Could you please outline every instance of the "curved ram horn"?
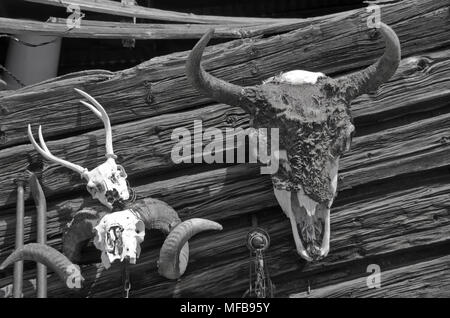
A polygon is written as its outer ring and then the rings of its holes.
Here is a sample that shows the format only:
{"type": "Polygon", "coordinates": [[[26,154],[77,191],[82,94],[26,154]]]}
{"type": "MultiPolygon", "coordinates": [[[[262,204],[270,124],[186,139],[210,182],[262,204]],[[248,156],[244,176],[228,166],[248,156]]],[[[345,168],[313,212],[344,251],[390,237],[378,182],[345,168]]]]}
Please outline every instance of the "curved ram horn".
{"type": "Polygon", "coordinates": [[[163,276],[169,279],[176,279],[183,275],[186,269],[188,262],[188,249],[187,242],[190,238],[198,233],[209,230],[222,230],[222,226],[215,222],[206,219],[194,218],[183,222],[170,232],[165,241],[160,251],[160,257],[158,263],[158,272],[163,276]]]}
{"type": "Polygon", "coordinates": [[[55,272],[66,285],[69,288],[81,288],[84,280],[81,274],[79,266],[72,263],[68,258],[58,251],[50,246],[38,243],[29,243],[20,248],[15,250],[0,266],[0,270],[4,269],[15,262],[25,260],[30,260],[41,263],[50,268],[55,272]]]}
{"type": "Polygon", "coordinates": [[[155,229],[160,231],[167,235],[178,225],[181,221],[177,213],[171,206],[164,202],[156,199],[150,198],[146,198],[134,203],[131,210],[138,212],[141,218],[145,225],[146,229],[155,229]]]}
{"type": "Polygon", "coordinates": [[[75,214],[73,219],[64,233],[63,238],[63,252],[71,261],[76,263],[80,262],[81,258],[81,250],[86,241],[94,237],[95,233],[94,229],[96,225],[100,222],[101,218],[107,213],[103,212],[99,212],[93,209],[83,209],[75,214]]]}
{"type": "Polygon", "coordinates": [[[164,202],[156,199],[147,198],[134,205],[132,209],[139,213],[147,229],[157,229],[168,235],[160,251],[160,257],[158,263],[158,270],[161,275],[169,279],[177,279],[183,274],[187,266],[189,258],[189,251],[188,240],[197,233],[208,230],[221,230],[222,226],[218,223],[202,219],[191,219],[182,223],[177,213],[171,206],[164,202]]]}
{"type": "Polygon", "coordinates": [[[198,42],[189,54],[186,64],[186,70],[188,79],[193,87],[215,100],[227,104],[234,106],[243,107],[242,100],[244,99],[243,88],[237,85],[235,85],[219,79],[206,72],[201,65],[201,61],[204,49],[214,33],[214,29],[210,29],[198,42]]]}
{"type": "Polygon", "coordinates": [[[356,73],[345,77],[339,80],[342,84],[344,90],[347,94],[349,101],[360,95],[376,90],[381,84],[389,80],[391,76],[395,73],[399,65],[401,57],[401,51],[399,39],[394,31],[390,27],[383,23],[380,23],[380,31],[385,41],[386,48],[384,54],[378,61],[367,68],[356,73]]]}

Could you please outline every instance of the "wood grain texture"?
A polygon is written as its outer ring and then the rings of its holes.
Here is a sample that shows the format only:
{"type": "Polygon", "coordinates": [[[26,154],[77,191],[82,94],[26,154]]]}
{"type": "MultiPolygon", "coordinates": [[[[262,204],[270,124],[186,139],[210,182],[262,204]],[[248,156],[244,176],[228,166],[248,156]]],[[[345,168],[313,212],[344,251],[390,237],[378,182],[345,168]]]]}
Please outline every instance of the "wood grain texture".
{"type": "MultiPolygon", "coordinates": [[[[346,198],[350,203],[337,204],[332,211],[331,221],[332,235],[330,256],[318,263],[305,263],[296,255],[289,222],[278,207],[270,208],[265,211],[263,205],[254,205],[254,212],[258,214],[259,225],[268,230],[272,241],[270,250],[267,254],[270,272],[275,284],[284,277],[290,277],[301,282],[302,278],[312,274],[332,272],[342,281],[349,277],[341,270],[356,260],[385,255],[394,252],[433,244],[447,240],[450,223],[448,196],[450,192],[450,187],[446,181],[446,175],[430,180],[423,180],[426,184],[390,191],[384,191],[346,198]]],[[[133,266],[132,272],[135,279],[133,286],[133,296],[157,297],[166,296],[202,297],[239,296],[244,292],[247,285],[248,269],[248,251],[245,245],[245,237],[251,226],[250,218],[244,218],[242,214],[238,217],[220,221],[225,229],[221,232],[204,233],[190,240],[191,259],[186,273],[181,280],[174,282],[168,281],[157,274],[156,263],[162,239],[161,235],[146,233],[146,244],[137,265],[133,266]],[[217,289],[217,283],[228,287],[217,289]]],[[[109,271],[102,271],[100,264],[83,266],[83,274],[88,282],[88,286],[95,281],[94,285],[82,292],[79,296],[86,296],[88,292],[93,297],[116,297],[120,295],[120,266],[113,266],[109,271]]],[[[246,205],[246,197],[233,203],[233,208],[229,208],[227,203],[234,199],[220,192],[207,203],[200,202],[205,211],[194,216],[199,217],[207,217],[213,220],[221,220],[220,215],[236,209],[240,212],[239,204],[246,205]]],[[[49,297],[73,295],[52,274],[49,280],[49,297]]],[[[63,218],[67,210],[56,212],[54,207],[49,207],[49,228],[56,226],[54,234],[60,231],[60,223],[55,218],[63,218]]],[[[278,292],[281,297],[296,290],[285,289],[281,283],[278,292]]],[[[59,247],[61,238],[51,235],[50,245],[59,247]]],[[[0,287],[7,285],[12,281],[8,275],[0,281],[0,287]]],[[[272,205],[276,205],[275,198],[268,193],[264,197],[271,197],[272,205]]],[[[33,277],[33,270],[27,270],[25,277],[33,277]]],[[[32,290],[25,290],[26,295],[31,296],[32,290]]],[[[230,184],[230,188],[239,191],[237,187],[230,184]]],[[[173,203],[166,196],[166,202],[173,203]]]]}
{"type": "MultiPolygon", "coordinates": [[[[191,13],[186,13],[170,11],[144,7],[136,5],[127,5],[112,1],[104,0],[97,0],[93,1],[89,0],[25,0],[31,2],[63,7],[66,7],[70,5],[78,5],[82,11],[86,11],[102,13],[113,15],[132,17],[154,20],[158,20],[174,22],[199,23],[253,23],[257,22],[262,23],[273,22],[276,19],[266,18],[242,17],[210,16],[206,15],[195,15],[191,13]]],[[[284,19],[289,21],[290,20],[295,21],[295,19],[284,19]]]]}
{"type": "MultiPolygon", "coordinates": [[[[133,68],[110,74],[101,73],[69,78],[38,84],[18,90],[0,92],[0,149],[27,142],[26,127],[28,122],[45,125],[48,139],[102,127],[100,122],[78,103],[79,97],[73,91],[74,87],[82,89],[98,99],[110,115],[113,125],[205,105],[212,102],[191,88],[185,76],[185,63],[188,52],[180,52],[165,56],[154,58],[133,68]]],[[[255,84],[277,73],[294,69],[303,69],[331,74],[350,71],[370,64],[382,54],[383,44],[366,29],[366,9],[336,14],[318,21],[305,20],[298,30],[267,38],[253,38],[234,41],[206,48],[203,66],[214,75],[231,82],[243,85],[255,84]]],[[[400,38],[403,56],[417,55],[436,47],[436,43],[443,47],[450,43],[450,25],[445,21],[448,14],[447,0],[429,1],[403,1],[395,4],[382,6],[383,21],[392,26],[400,38]]]]}
{"type": "MultiPolygon", "coordinates": [[[[92,169],[104,159],[103,131],[101,122],[79,104],[72,90],[76,86],[96,96],[110,114],[113,124],[114,147],[140,199],[154,197],[163,200],[175,208],[183,220],[195,217],[207,218],[222,223],[224,231],[203,233],[190,240],[190,261],[185,275],[179,281],[168,281],[157,274],[156,263],[163,240],[162,233],[147,232],[140,260],[132,268],[132,297],[240,297],[248,286],[249,253],[245,245],[245,238],[252,225],[251,217],[255,216],[271,237],[271,246],[267,254],[268,267],[279,298],[294,294],[300,297],[449,296],[448,252],[450,245],[450,185],[448,181],[450,124],[450,36],[448,1],[402,1],[391,4],[383,1],[382,20],[391,25],[400,36],[404,58],[395,76],[372,94],[361,96],[351,105],[357,132],[350,151],[341,159],[338,196],[331,211],[331,253],[319,263],[305,263],[296,253],[290,225],[276,202],[269,175],[260,175],[257,164],[221,165],[174,164],[169,156],[173,145],[170,135],[176,127],[192,127],[194,120],[203,120],[203,127],[232,128],[248,126],[248,117],[241,109],[211,102],[190,88],[184,76],[184,61],[187,53],[183,52],[153,59],[134,68],[115,73],[104,71],[88,71],[67,75],[15,91],[0,92],[0,136],[3,142],[0,152],[0,231],[0,260],[13,251],[15,220],[13,179],[27,168],[38,173],[48,201],[48,244],[60,250],[62,230],[75,212],[84,207],[102,208],[89,198],[80,177],[63,168],[43,161],[28,143],[24,129],[30,117],[35,132],[42,123],[49,148],[57,155],[92,169]],[[366,289],[366,266],[372,263],[382,264],[382,289],[366,289]],[[303,294],[309,282],[313,287],[312,295],[303,294]]],[[[364,25],[365,10],[355,10],[315,20],[313,25],[283,35],[234,41],[209,48],[205,55],[205,67],[217,76],[241,84],[253,84],[282,70],[306,69],[340,75],[354,71],[372,62],[382,51],[380,43],[371,38],[364,25]]],[[[52,272],[48,277],[49,297],[121,297],[121,266],[114,265],[108,272],[101,268],[98,251],[89,245],[84,251],[82,271],[88,287],[80,293],[69,291],[52,272]]],[[[36,213],[32,201],[28,199],[25,214],[25,243],[36,240],[36,213]]],[[[35,264],[25,262],[25,297],[34,297],[35,264]]],[[[0,294],[8,292],[12,279],[12,268],[0,273],[0,294]]]]}
{"type": "MultiPolygon", "coordinates": [[[[343,157],[340,169],[340,188],[345,189],[376,180],[414,171],[423,171],[446,165],[449,149],[446,140],[448,136],[449,115],[443,114],[367,135],[354,138],[350,152],[343,157]],[[405,164],[398,165],[399,160],[405,164]]],[[[124,166],[131,179],[143,174],[162,173],[177,168],[170,157],[171,149],[177,141],[171,139],[171,132],[178,127],[186,127],[193,133],[194,120],[202,120],[204,129],[214,127],[224,130],[227,128],[248,127],[248,117],[242,109],[221,104],[217,104],[187,111],[158,116],[113,126],[113,139],[115,151],[119,157],[118,162],[124,166]]],[[[362,96],[356,100],[354,113],[356,124],[360,119],[363,124],[372,113],[381,121],[400,116],[406,113],[425,112],[437,107],[444,107],[448,101],[446,97],[450,96],[450,51],[446,50],[421,56],[412,57],[404,60],[399,70],[390,82],[382,86],[376,94],[362,96]],[[428,103],[422,102],[425,97],[428,103]]],[[[64,168],[43,160],[31,145],[21,145],[0,150],[0,198],[0,206],[14,205],[14,185],[12,181],[20,171],[33,168],[42,171],[42,182],[48,197],[77,189],[84,189],[84,183],[77,174],[64,168]]],[[[101,129],[83,134],[48,142],[48,147],[56,155],[90,169],[104,161],[104,131],[101,129]]],[[[43,126],[44,137],[48,139],[51,135],[47,126],[43,126]]],[[[81,111],[85,108],[80,104],[77,108],[81,111]]],[[[37,126],[32,126],[34,133],[37,133],[37,126]]],[[[97,119],[91,112],[90,117],[97,119]]],[[[29,196],[28,189],[25,196],[29,196]]]]}
{"type": "Polygon", "coordinates": [[[87,20],[82,20],[80,27],[69,29],[67,28],[66,19],[52,17],[48,21],[44,22],[20,19],[0,18],[0,32],[17,35],[20,34],[28,34],[32,33],[38,35],[55,36],[69,38],[121,39],[127,38],[131,38],[139,40],[166,40],[189,39],[198,39],[211,28],[215,28],[214,38],[231,39],[238,39],[279,33],[281,28],[285,31],[297,29],[299,24],[276,22],[265,24],[247,25],[211,24],[154,24],[140,23],[136,24],[123,22],[111,22],[87,20]]]}
{"type": "Polygon", "coordinates": [[[300,293],[291,295],[292,298],[312,298],[335,297],[355,298],[376,297],[399,297],[403,298],[412,297],[422,298],[431,297],[435,298],[439,297],[446,298],[450,297],[450,255],[424,262],[387,271],[381,271],[381,288],[369,289],[366,283],[366,277],[359,278],[334,285],[315,290],[311,293],[300,293]]]}

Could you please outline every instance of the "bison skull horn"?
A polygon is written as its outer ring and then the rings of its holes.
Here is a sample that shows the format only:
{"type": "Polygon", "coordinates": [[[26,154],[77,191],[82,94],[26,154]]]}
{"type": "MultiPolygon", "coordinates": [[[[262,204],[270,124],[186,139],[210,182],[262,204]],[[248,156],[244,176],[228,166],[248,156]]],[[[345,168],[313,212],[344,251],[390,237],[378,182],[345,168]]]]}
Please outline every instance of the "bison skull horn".
{"type": "Polygon", "coordinates": [[[395,73],[401,58],[399,41],[394,31],[382,22],[379,29],[387,44],[383,55],[377,62],[363,70],[352,75],[336,79],[329,78],[323,74],[297,70],[288,72],[268,79],[260,85],[243,87],[223,81],[206,72],[201,65],[203,52],[215,30],[210,30],[201,38],[190,53],[186,65],[187,76],[192,86],[214,100],[242,108],[250,113],[252,123],[255,128],[279,128],[280,150],[274,151],[273,158],[280,160],[279,169],[271,175],[276,199],[284,212],[290,220],[297,251],[307,261],[317,260],[326,256],[329,250],[330,230],[330,208],[336,193],[339,157],[349,148],[354,127],[350,115],[350,102],[358,96],[376,89],[395,73]]]}
{"type": "Polygon", "coordinates": [[[36,141],[33,136],[30,125],[28,125],[28,136],[35,149],[46,159],[70,169],[80,174],[87,182],[87,189],[93,198],[98,200],[109,209],[113,209],[115,204],[121,205],[130,198],[129,188],[127,182],[127,175],[123,167],[115,162],[116,156],[113,151],[112,138],[112,132],[109,118],[104,108],[90,95],[78,89],[74,89],[93,104],[83,101],[79,101],[84,105],[90,109],[95,115],[103,121],[106,134],[106,161],[91,171],[78,165],[54,156],[49,150],[45,143],[42,133],[42,129],[40,125],[38,132],[40,146],[36,141]]]}

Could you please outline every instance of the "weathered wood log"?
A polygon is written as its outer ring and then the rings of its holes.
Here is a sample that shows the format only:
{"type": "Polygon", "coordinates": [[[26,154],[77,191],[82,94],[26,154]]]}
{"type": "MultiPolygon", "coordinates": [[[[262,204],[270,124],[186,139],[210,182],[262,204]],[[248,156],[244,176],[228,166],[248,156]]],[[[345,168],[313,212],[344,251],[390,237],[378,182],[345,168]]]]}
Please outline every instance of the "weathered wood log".
{"type": "MultiPolygon", "coordinates": [[[[26,129],[28,121],[45,125],[48,138],[85,131],[101,127],[101,123],[87,110],[81,108],[78,102],[78,96],[74,95],[73,87],[78,87],[88,92],[99,100],[109,113],[112,124],[117,124],[190,108],[202,106],[211,101],[192,89],[185,77],[185,62],[188,52],[182,52],[156,58],[130,69],[111,74],[94,74],[38,84],[15,91],[0,92],[0,148],[27,142],[26,129]]],[[[262,39],[250,39],[238,40],[210,47],[206,50],[203,64],[212,74],[229,81],[240,84],[255,84],[281,71],[296,69],[303,69],[328,73],[346,72],[369,64],[381,55],[383,44],[371,38],[366,26],[367,12],[363,9],[350,12],[341,13],[319,21],[311,26],[310,20],[304,20],[303,28],[289,33],[262,39]]],[[[382,5],[383,21],[392,26],[401,40],[403,56],[419,54],[435,47],[435,42],[444,46],[450,43],[450,27],[446,20],[448,13],[447,1],[426,1],[404,1],[390,5],[382,5]],[[419,39],[415,34],[422,34],[419,39]]]]}
{"type": "MultiPolygon", "coordinates": [[[[437,168],[448,164],[449,147],[445,142],[449,129],[448,113],[440,116],[354,138],[351,151],[341,160],[340,189],[350,188],[365,183],[399,174],[437,168]],[[399,165],[399,159],[403,164],[399,165]]],[[[171,132],[178,127],[187,127],[193,132],[193,121],[199,119],[203,120],[203,128],[212,127],[222,129],[248,126],[248,116],[241,109],[219,104],[185,112],[165,115],[119,125],[113,126],[114,146],[120,162],[126,169],[131,179],[144,174],[167,171],[176,167],[171,158],[171,149],[177,141],[171,139],[171,132]]],[[[375,114],[381,121],[410,112],[425,112],[443,102],[445,106],[448,100],[442,98],[450,95],[450,51],[444,51],[404,60],[398,72],[390,82],[382,86],[376,94],[361,96],[355,105],[355,121],[364,120],[370,115],[375,114]],[[424,99],[430,103],[424,105],[424,99]]],[[[88,168],[93,168],[104,160],[103,129],[73,137],[48,142],[49,149],[56,155],[88,168]]],[[[14,203],[13,192],[14,186],[11,180],[19,172],[31,167],[39,170],[42,165],[42,158],[29,144],[0,150],[0,157],[0,192],[0,206],[10,205],[14,203]]],[[[42,176],[42,183],[48,196],[83,188],[85,183],[76,174],[64,168],[45,161],[42,176]]],[[[47,137],[47,126],[43,126],[44,137],[47,137]]]]}
{"type": "Polygon", "coordinates": [[[368,277],[363,277],[338,284],[329,286],[315,290],[309,294],[304,292],[291,295],[294,298],[351,297],[400,297],[405,298],[412,297],[416,298],[429,297],[443,297],[448,298],[450,295],[450,256],[444,256],[439,258],[424,262],[381,272],[381,288],[369,289],[366,281],[368,277]]]}
{"type": "MultiPolygon", "coordinates": [[[[264,23],[276,21],[276,19],[267,18],[245,17],[207,16],[209,15],[195,15],[191,13],[186,13],[163,10],[133,5],[133,6],[121,4],[117,2],[105,0],[98,0],[94,1],[86,0],[27,0],[25,1],[62,7],[66,7],[70,5],[76,5],[80,7],[82,11],[86,11],[102,13],[113,15],[132,17],[154,20],[158,20],[174,22],[199,23],[239,23],[243,24],[250,23],[264,23]]],[[[296,21],[296,19],[282,19],[289,21],[289,20],[296,21]]]]}
{"type": "MultiPolygon", "coordinates": [[[[332,229],[331,252],[329,256],[319,263],[303,263],[296,254],[289,223],[278,207],[262,213],[261,208],[257,206],[259,225],[268,230],[272,241],[271,247],[267,254],[269,267],[275,284],[279,277],[303,277],[308,275],[331,271],[338,265],[344,265],[359,259],[380,256],[410,248],[429,245],[447,240],[450,223],[447,210],[449,206],[447,200],[450,188],[444,175],[432,178],[422,177],[420,185],[394,190],[390,189],[376,190],[376,194],[367,193],[363,196],[346,198],[351,203],[341,204],[337,203],[332,212],[332,229]]],[[[206,233],[191,240],[191,260],[187,271],[181,280],[174,282],[168,281],[158,275],[155,266],[162,237],[145,238],[153,241],[149,248],[144,248],[137,265],[133,266],[132,275],[139,278],[133,282],[133,295],[150,297],[173,296],[196,296],[200,297],[239,296],[244,292],[247,285],[248,269],[248,251],[245,245],[246,232],[251,228],[250,218],[247,222],[241,217],[223,222],[224,231],[220,233],[206,233]],[[228,287],[218,290],[218,283],[228,287]]],[[[101,264],[83,266],[83,273],[89,285],[95,281],[93,286],[78,296],[85,296],[88,291],[90,296],[103,297],[112,297],[120,295],[120,265],[98,275],[101,270],[101,264]]],[[[74,296],[52,274],[49,280],[49,296],[74,296]]],[[[0,287],[10,284],[11,276],[0,279],[0,287]]],[[[346,280],[346,272],[340,272],[340,280],[346,280]]],[[[204,217],[212,216],[216,211],[209,210],[212,214],[204,213],[204,217]]],[[[32,271],[27,271],[25,277],[32,277],[32,271]]],[[[58,247],[57,241],[53,240],[49,244],[58,247]]],[[[26,296],[33,290],[25,289],[26,296]]],[[[215,206],[216,198],[210,202],[215,206]]]]}
{"type": "MultiPolygon", "coordinates": [[[[178,176],[172,178],[168,177],[162,180],[153,180],[148,184],[148,177],[144,183],[134,188],[139,198],[155,197],[163,200],[172,205],[183,219],[206,216],[219,221],[235,216],[256,211],[262,209],[273,206],[275,202],[272,197],[271,182],[268,178],[259,177],[259,167],[250,167],[246,164],[232,167],[205,171],[188,175],[178,176]]],[[[85,207],[104,209],[97,201],[91,199],[86,192],[84,193],[75,193],[75,197],[62,200],[56,200],[49,203],[47,215],[49,220],[48,234],[50,238],[60,236],[65,226],[71,219],[75,212],[85,207]]],[[[0,219],[0,258],[9,254],[14,247],[14,227],[15,223],[14,206],[9,209],[3,210],[0,219]]],[[[32,242],[36,236],[35,218],[36,214],[34,205],[32,203],[26,207],[25,220],[25,242],[32,242]]]]}
{"type": "MultiPolygon", "coordinates": [[[[9,118],[11,123],[31,114],[29,109],[20,105],[26,97],[35,108],[40,104],[31,102],[37,96],[45,97],[44,107],[53,107],[59,102],[73,103],[72,87],[86,78],[99,95],[112,97],[112,90],[121,88],[117,80],[131,79],[126,84],[131,93],[136,86],[138,71],[149,72],[148,65],[154,69],[160,88],[173,86],[173,90],[165,93],[168,108],[156,110],[126,101],[124,92],[119,103],[106,108],[114,114],[125,109],[130,113],[124,120],[116,119],[114,129],[115,147],[140,197],[154,196],[174,206],[182,218],[203,217],[222,222],[225,230],[220,233],[204,233],[191,240],[191,260],[186,274],[178,281],[168,281],[157,274],[156,262],[163,235],[148,232],[139,263],[132,268],[132,297],[184,296],[188,297],[241,296],[248,285],[248,251],[245,245],[246,232],[251,228],[250,215],[256,214],[259,225],[267,228],[273,242],[267,255],[272,281],[280,284],[278,297],[304,290],[305,281],[313,278],[319,287],[330,285],[326,293],[342,296],[349,295],[337,293],[335,286],[342,283],[347,292],[354,286],[357,295],[413,295],[412,291],[406,291],[408,279],[420,275],[424,278],[411,286],[423,287],[428,296],[444,294],[436,288],[439,272],[448,269],[436,263],[422,262],[430,255],[418,252],[447,244],[441,255],[448,253],[450,223],[448,197],[450,190],[448,182],[448,137],[450,114],[443,107],[448,106],[449,88],[449,51],[442,51],[405,59],[395,77],[375,94],[361,97],[353,106],[359,135],[354,140],[351,151],[342,160],[339,187],[341,191],[332,209],[331,222],[331,254],[319,263],[305,263],[296,255],[289,222],[279,208],[273,195],[269,176],[259,175],[258,166],[243,165],[211,170],[203,166],[182,166],[181,172],[170,160],[170,134],[173,128],[191,124],[194,119],[203,119],[206,127],[247,127],[247,116],[239,109],[217,104],[204,107],[209,102],[186,90],[186,97],[179,93],[186,88],[182,73],[181,54],[159,59],[171,67],[166,75],[154,60],[128,71],[129,78],[121,74],[81,72],[79,77],[67,76],[15,92],[1,92],[0,103],[14,101],[15,115],[9,118]],[[388,278],[387,291],[364,290],[351,280],[368,275],[362,265],[373,260],[383,260],[387,266],[382,268],[389,275],[399,264],[410,276],[397,272],[388,278]],[[410,270],[403,263],[390,264],[397,256],[409,252],[413,255],[408,264],[424,264],[410,270]],[[159,114],[199,106],[203,107],[176,114],[159,114]],[[59,88],[61,96],[53,95],[59,88]],[[431,275],[425,274],[429,266],[431,275]]],[[[60,249],[61,231],[73,212],[87,205],[100,207],[87,198],[78,177],[50,164],[44,167],[42,184],[49,197],[49,244],[60,249]]],[[[23,134],[23,141],[3,145],[10,148],[0,150],[0,167],[8,165],[4,179],[0,180],[0,197],[5,193],[0,214],[0,260],[12,251],[14,215],[6,195],[14,196],[13,190],[1,187],[19,169],[32,168],[39,171],[42,163],[29,145],[9,146],[25,141],[23,134]]],[[[67,137],[81,131],[80,116],[73,132],[54,127],[48,138],[61,138],[48,143],[51,150],[63,157],[91,167],[103,160],[102,130],[90,131],[102,123],[85,127],[81,136],[67,137]]],[[[87,279],[88,288],[77,295],[67,290],[52,273],[49,279],[49,297],[73,296],[116,297],[121,294],[120,266],[114,266],[108,271],[103,271],[93,250],[88,248],[83,273],[87,279]]],[[[407,55],[432,48],[436,44],[424,38],[416,39],[413,31],[430,29],[428,22],[441,26],[443,34],[448,34],[449,27],[444,24],[449,9],[442,2],[428,2],[423,15],[409,9],[390,16],[395,28],[412,41],[405,43],[407,55]],[[433,13],[440,18],[433,20],[433,13]]],[[[245,54],[238,50],[236,65],[222,58],[226,55],[212,48],[209,62],[227,78],[239,77],[232,73],[241,69],[245,54]]],[[[344,40],[341,52],[348,65],[338,65],[327,56],[319,58],[330,68],[340,72],[351,70],[369,62],[342,53],[351,43],[344,40]]],[[[34,208],[29,204],[26,211],[25,226],[25,242],[34,241],[36,234],[33,226],[34,208]]],[[[265,73],[274,63],[285,64],[274,59],[277,54],[271,47],[258,56],[265,73]]],[[[11,268],[0,274],[0,289],[11,283],[11,268]]],[[[34,264],[25,263],[25,278],[30,281],[35,275],[34,264]]],[[[326,38],[318,47],[331,49],[332,38],[326,38]]],[[[28,285],[24,291],[27,297],[34,297],[33,285],[28,285]]],[[[264,43],[283,45],[281,52],[290,46],[276,41],[275,37],[264,43]]],[[[347,18],[338,21],[345,23],[359,20],[350,12],[347,18]]],[[[403,2],[384,7],[399,10],[408,2],[403,2]]],[[[448,287],[448,276],[441,274],[443,287],[448,287]]],[[[428,30],[426,34],[435,40],[441,36],[428,30]]],[[[330,28],[324,34],[332,33],[331,24],[323,23],[330,28]]],[[[288,36],[299,36],[303,32],[293,32],[288,36]]],[[[139,91],[131,97],[144,96],[139,91]]],[[[382,17],[389,19],[390,10],[382,17]]],[[[353,29],[347,26],[342,28],[348,32],[353,29]]],[[[449,43],[444,37],[442,46],[449,43]]]]}
{"type": "MultiPolygon", "coordinates": [[[[279,33],[279,29],[280,23],[264,25],[245,25],[195,24],[147,24],[141,23],[137,24],[122,22],[111,22],[84,20],[80,26],[69,30],[67,27],[65,19],[57,18],[52,18],[45,22],[20,19],[0,18],[0,32],[11,34],[28,34],[33,33],[39,35],[54,36],[70,38],[122,39],[125,38],[132,38],[140,40],[183,39],[198,39],[211,28],[215,29],[214,37],[236,39],[279,33]]],[[[287,24],[286,30],[292,30],[298,27],[294,24],[287,24]]]]}

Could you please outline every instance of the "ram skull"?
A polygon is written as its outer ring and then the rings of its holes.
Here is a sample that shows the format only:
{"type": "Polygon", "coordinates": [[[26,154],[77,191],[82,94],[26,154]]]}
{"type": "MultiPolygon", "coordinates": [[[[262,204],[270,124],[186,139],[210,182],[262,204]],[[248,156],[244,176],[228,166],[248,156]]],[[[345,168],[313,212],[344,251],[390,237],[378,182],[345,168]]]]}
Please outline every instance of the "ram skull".
{"type": "Polygon", "coordinates": [[[107,213],[90,209],[78,211],[63,236],[63,253],[48,245],[36,243],[29,243],[15,250],[0,266],[0,271],[17,261],[30,260],[44,264],[58,274],[68,288],[80,289],[84,280],[78,263],[81,259],[81,249],[94,237],[94,243],[98,249],[102,250],[102,263],[107,268],[116,260],[121,261],[126,258],[132,264],[139,256],[140,250],[139,246],[145,235],[144,230],[158,230],[167,235],[161,247],[157,264],[159,274],[165,278],[174,280],[179,278],[185,273],[189,260],[189,245],[188,240],[198,233],[210,230],[220,231],[223,227],[218,223],[205,219],[197,218],[181,221],[176,211],[166,203],[157,199],[148,198],[131,203],[126,211],[107,213]],[[74,282],[81,282],[75,285],[74,282]],[[130,250],[126,251],[127,246],[130,250]]]}

